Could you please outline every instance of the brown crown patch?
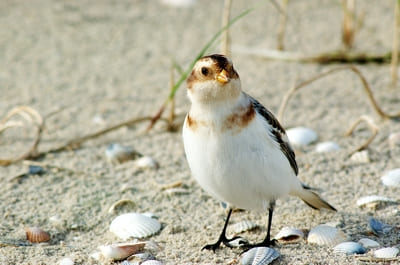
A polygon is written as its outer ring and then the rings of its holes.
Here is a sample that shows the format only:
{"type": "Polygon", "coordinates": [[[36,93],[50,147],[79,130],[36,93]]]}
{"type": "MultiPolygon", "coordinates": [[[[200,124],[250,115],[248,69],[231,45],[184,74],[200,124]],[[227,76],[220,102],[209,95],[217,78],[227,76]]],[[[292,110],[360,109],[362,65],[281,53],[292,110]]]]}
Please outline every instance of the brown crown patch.
{"type": "Polygon", "coordinates": [[[247,107],[241,108],[236,112],[229,116],[227,118],[224,123],[222,130],[230,130],[239,129],[239,131],[244,128],[248,126],[248,125],[254,118],[256,113],[254,108],[252,104],[249,104],[247,107]]]}

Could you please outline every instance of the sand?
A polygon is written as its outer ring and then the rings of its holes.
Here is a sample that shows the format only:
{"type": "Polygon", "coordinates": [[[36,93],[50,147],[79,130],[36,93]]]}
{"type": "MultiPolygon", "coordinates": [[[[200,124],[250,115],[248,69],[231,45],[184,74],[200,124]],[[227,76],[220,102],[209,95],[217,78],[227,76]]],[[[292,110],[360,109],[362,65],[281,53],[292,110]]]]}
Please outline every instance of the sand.
{"type": "MultiPolygon", "coordinates": [[[[16,105],[29,105],[46,118],[46,127],[38,150],[43,151],[78,137],[131,118],[154,115],[168,94],[169,75],[172,59],[185,69],[220,26],[223,1],[199,1],[191,8],[184,9],[167,6],[155,0],[141,1],[62,1],[36,0],[32,1],[1,1],[0,6],[0,112],[2,117],[16,105]]],[[[146,123],[125,127],[83,144],[82,148],[48,155],[38,161],[47,165],[46,173],[10,180],[28,169],[23,162],[0,168],[0,242],[25,242],[24,226],[38,226],[52,234],[50,243],[19,247],[1,244],[0,251],[0,264],[55,264],[64,257],[70,257],[78,264],[99,264],[89,256],[102,244],[120,242],[109,230],[110,223],[118,214],[108,214],[109,206],[121,199],[131,199],[136,206],[120,211],[152,212],[162,224],[162,230],[150,238],[161,246],[162,250],[153,252],[156,258],[167,264],[227,264],[240,258],[241,249],[221,248],[214,253],[200,250],[203,245],[215,241],[222,227],[225,213],[219,202],[207,195],[192,178],[184,154],[180,130],[169,133],[161,122],[149,134],[143,134],[146,123]],[[133,160],[120,164],[110,163],[105,156],[105,150],[110,143],[118,143],[134,148],[143,154],[154,158],[161,165],[158,170],[136,168],[133,160]],[[169,194],[160,187],[180,180],[188,190],[188,194],[169,194]]],[[[282,122],[285,127],[307,126],[318,133],[320,141],[334,141],[342,147],[338,152],[315,153],[315,144],[296,150],[301,180],[310,185],[321,189],[321,195],[338,209],[337,213],[313,211],[296,198],[286,198],[278,201],[272,227],[273,236],[284,226],[292,226],[307,230],[319,224],[333,222],[354,241],[367,236],[384,246],[400,246],[398,228],[391,234],[379,237],[368,234],[367,220],[370,215],[390,225],[400,226],[399,205],[390,205],[374,210],[357,207],[356,200],[362,196],[376,194],[399,200],[399,189],[382,185],[380,178],[384,172],[400,166],[400,146],[389,146],[388,135],[400,131],[400,122],[393,120],[383,120],[373,110],[356,75],[347,71],[342,71],[315,82],[300,91],[289,103],[282,122]],[[348,154],[370,136],[367,125],[361,125],[353,136],[345,137],[344,132],[360,115],[369,115],[380,128],[378,135],[369,147],[371,162],[362,164],[349,159],[348,154]]],[[[342,13],[339,1],[320,1],[290,1],[288,26],[285,41],[285,49],[309,54],[341,49],[340,24],[342,13]]],[[[276,114],[285,93],[293,84],[338,66],[275,61],[243,55],[233,50],[232,58],[241,78],[244,90],[255,97],[276,114]]],[[[269,1],[233,1],[233,17],[249,7],[257,6],[255,10],[234,25],[231,32],[232,45],[275,49],[279,14],[269,1]]],[[[360,12],[365,12],[364,25],[357,35],[354,50],[370,52],[388,52],[391,47],[394,1],[358,1],[360,12]]],[[[275,246],[281,256],[274,264],[364,264],[355,257],[334,253],[332,247],[311,245],[303,241],[296,244],[275,246]]],[[[390,87],[390,69],[388,64],[356,65],[369,82],[377,100],[384,110],[393,113],[400,109],[399,85],[390,87]]],[[[0,135],[1,158],[20,155],[29,145],[34,133],[28,128],[13,128],[0,135]]],[[[266,232],[267,212],[241,212],[233,214],[232,223],[250,219],[260,226],[259,230],[246,232],[241,235],[252,242],[263,240],[266,232]]],[[[189,105],[183,85],[176,95],[177,122],[181,121],[189,105]]],[[[218,52],[218,45],[214,45],[208,53],[218,52]]]]}

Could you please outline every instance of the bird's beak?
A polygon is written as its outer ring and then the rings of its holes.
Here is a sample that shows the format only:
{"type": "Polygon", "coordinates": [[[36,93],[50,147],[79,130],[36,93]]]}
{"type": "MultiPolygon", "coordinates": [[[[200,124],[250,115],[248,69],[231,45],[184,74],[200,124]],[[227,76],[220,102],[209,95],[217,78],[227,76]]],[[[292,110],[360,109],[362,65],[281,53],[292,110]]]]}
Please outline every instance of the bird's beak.
{"type": "Polygon", "coordinates": [[[225,69],[223,70],[217,75],[216,79],[219,83],[224,84],[228,83],[230,80],[228,72],[225,69]]]}

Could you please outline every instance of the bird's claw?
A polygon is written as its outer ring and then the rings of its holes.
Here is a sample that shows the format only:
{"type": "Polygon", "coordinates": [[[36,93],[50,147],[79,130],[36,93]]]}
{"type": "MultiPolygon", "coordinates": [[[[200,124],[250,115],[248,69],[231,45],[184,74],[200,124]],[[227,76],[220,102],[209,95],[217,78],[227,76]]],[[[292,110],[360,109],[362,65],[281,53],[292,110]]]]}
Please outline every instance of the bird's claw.
{"type": "Polygon", "coordinates": [[[203,247],[202,250],[206,249],[207,250],[211,250],[214,252],[221,244],[222,243],[226,246],[230,248],[238,247],[242,247],[242,246],[247,244],[248,242],[247,240],[241,237],[237,236],[230,239],[225,238],[219,239],[216,243],[212,244],[209,244],[203,247]]]}

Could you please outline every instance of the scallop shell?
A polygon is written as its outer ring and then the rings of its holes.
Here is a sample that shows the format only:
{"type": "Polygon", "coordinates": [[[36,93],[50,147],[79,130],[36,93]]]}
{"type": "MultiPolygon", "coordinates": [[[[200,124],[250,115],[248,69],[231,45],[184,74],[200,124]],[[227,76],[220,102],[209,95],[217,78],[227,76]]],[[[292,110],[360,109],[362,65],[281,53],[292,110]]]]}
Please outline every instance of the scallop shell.
{"type": "Polygon", "coordinates": [[[136,213],[129,213],[118,216],[112,222],[110,226],[110,231],[120,238],[124,240],[131,238],[144,238],[152,235],[156,233],[160,230],[161,226],[157,220],[142,214],[136,213]]]}
{"type": "Polygon", "coordinates": [[[247,220],[246,220],[234,224],[230,226],[230,230],[234,232],[236,234],[243,233],[241,232],[249,231],[255,229],[259,227],[257,224],[247,220]]]}
{"type": "Polygon", "coordinates": [[[369,195],[371,196],[365,196],[358,199],[356,203],[358,205],[356,206],[362,207],[366,206],[366,207],[374,209],[378,208],[384,204],[391,203],[396,203],[396,201],[390,198],[383,196],[373,195],[369,195]]]}
{"type": "Polygon", "coordinates": [[[140,264],[143,265],[164,265],[161,261],[153,260],[148,260],[146,261],[140,264]]]}
{"type": "Polygon", "coordinates": [[[277,240],[287,243],[293,243],[301,241],[304,237],[304,233],[299,229],[292,227],[283,227],[274,238],[277,240]]]}
{"type": "Polygon", "coordinates": [[[368,150],[363,150],[358,152],[357,152],[351,155],[350,159],[355,162],[358,163],[363,164],[370,163],[371,160],[370,159],[368,150]]]}
{"type": "Polygon", "coordinates": [[[389,171],[381,177],[381,179],[384,185],[389,186],[400,187],[400,168],[396,168],[398,169],[391,170],[389,171]]]}
{"type": "Polygon", "coordinates": [[[58,265],[74,265],[74,262],[71,258],[67,257],[62,259],[58,262],[58,265]]]}
{"type": "Polygon", "coordinates": [[[152,158],[148,156],[144,156],[134,161],[135,166],[141,169],[157,169],[159,168],[159,164],[152,158]]]}
{"type": "Polygon", "coordinates": [[[269,264],[280,256],[279,252],[271,248],[265,247],[257,247],[249,250],[242,254],[241,263],[243,265],[264,265],[269,264]]]}
{"type": "Polygon", "coordinates": [[[340,230],[334,227],[326,225],[318,225],[310,230],[309,234],[307,239],[308,243],[320,245],[327,245],[332,246],[338,244],[347,240],[347,236],[340,230]]]}
{"type": "Polygon", "coordinates": [[[368,221],[368,223],[369,227],[374,234],[379,236],[380,235],[385,234],[391,231],[393,227],[393,226],[383,223],[374,218],[370,217],[368,221]]]}
{"type": "Polygon", "coordinates": [[[330,152],[340,150],[340,146],[336,143],[331,141],[326,141],[328,142],[324,142],[318,143],[315,150],[317,151],[315,152],[330,152]]]}
{"type": "Polygon", "coordinates": [[[294,128],[288,129],[286,132],[290,142],[294,145],[299,146],[303,146],[308,145],[314,142],[318,139],[317,133],[311,129],[303,127],[296,127],[294,128]]]}
{"type": "Polygon", "coordinates": [[[380,246],[380,244],[378,242],[368,238],[362,238],[357,242],[360,243],[363,247],[368,248],[375,248],[380,246]]]}
{"type": "Polygon", "coordinates": [[[105,152],[106,156],[110,161],[114,162],[118,162],[120,163],[137,158],[137,157],[141,155],[131,147],[127,146],[123,146],[119,144],[110,144],[107,148],[105,152]]]}
{"type": "Polygon", "coordinates": [[[143,250],[144,246],[145,246],[145,242],[139,242],[137,243],[123,243],[99,246],[98,248],[103,256],[104,257],[109,260],[122,260],[142,250],[143,250]]]}
{"type": "Polygon", "coordinates": [[[25,229],[27,240],[33,243],[37,243],[46,242],[50,240],[50,235],[39,227],[28,227],[25,229]]]}
{"type": "Polygon", "coordinates": [[[334,252],[348,254],[346,255],[357,254],[362,254],[366,253],[366,249],[361,245],[359,243],[353,242],[344,242],[337,245],[333,248],[334,252]]]}
{"type": "Polygon", "coordinates": [[[386,248],[382,248],[374,251],[374,257],[381,258],[392,258],[396,257],[399,252],[399,249],[395,247],[388,247],[386,248]]]}

